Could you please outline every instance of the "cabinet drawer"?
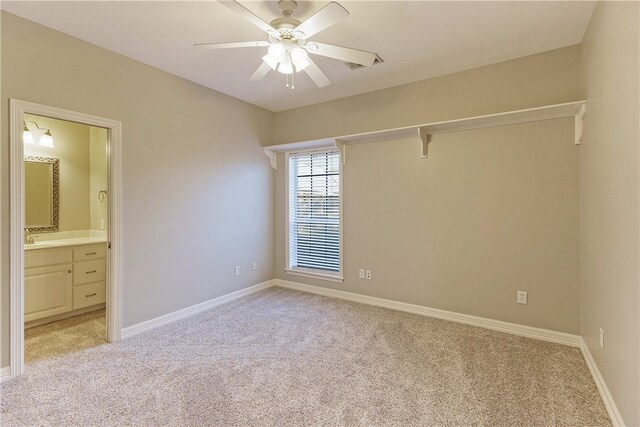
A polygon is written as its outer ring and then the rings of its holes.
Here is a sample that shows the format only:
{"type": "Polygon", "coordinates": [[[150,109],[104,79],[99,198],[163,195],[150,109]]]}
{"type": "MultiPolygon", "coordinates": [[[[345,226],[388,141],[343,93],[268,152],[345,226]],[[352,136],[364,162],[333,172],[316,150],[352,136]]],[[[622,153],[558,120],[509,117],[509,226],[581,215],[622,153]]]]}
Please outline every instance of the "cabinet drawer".
{"type": "Polygon", "coordinates": [[[106,302],[106,283],[104,282],[93,283],[80,286],[73,287],[73,309],[76,310],[82,308],[104,303],[106,302]]]}
{"type": "Polygon", "coordinates": [[[43,266],[60,264],[72,262],[72,250],[69,248],[63,248],[61,249],[46,249],[25,251],[24,266],[26,268],[39,267],[43,266]]]}
{"type": "Polygon", "coordinates": [[[102,281],[106,280],[106,263],[104,259],[99,260],[74,263],[73,280],[73,285],[80,285],[93,282],[102,281]]]}
{"type": "Polygon", "coordinates": [[[95,259],[106,258],[106,244],[101,244],[99,245],[86,246],[75,248],[73,251],[73,257],[74,261],[86,261],[95,259]]]}

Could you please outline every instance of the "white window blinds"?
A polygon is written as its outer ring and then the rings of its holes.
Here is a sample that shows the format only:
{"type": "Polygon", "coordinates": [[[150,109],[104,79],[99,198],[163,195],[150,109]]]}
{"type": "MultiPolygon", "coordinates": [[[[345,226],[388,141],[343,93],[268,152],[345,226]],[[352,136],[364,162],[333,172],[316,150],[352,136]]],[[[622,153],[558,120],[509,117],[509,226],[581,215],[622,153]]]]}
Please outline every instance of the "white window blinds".
{"type": "Polygon", "coordinates": [[[328,152],[313,152],[290,154],[289,160],[289,268],[319,270],[325,273],[340,273],[340,171],[339,154],[336,150],[328,152]]]}

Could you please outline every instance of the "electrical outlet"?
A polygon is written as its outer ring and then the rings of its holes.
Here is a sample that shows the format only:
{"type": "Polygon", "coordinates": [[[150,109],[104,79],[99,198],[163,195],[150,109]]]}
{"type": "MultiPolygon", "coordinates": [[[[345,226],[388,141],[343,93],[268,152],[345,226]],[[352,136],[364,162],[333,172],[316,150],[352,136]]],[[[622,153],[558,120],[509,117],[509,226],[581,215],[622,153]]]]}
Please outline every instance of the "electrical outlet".
{"type": "Polygon", "coordinates": [[[367,280],[371,280],[372,278],[372,274],[371,270],[366,270],[366,278],[367,280]]]}
{"type": "Polygon", "coordinates": [[[365,279],[365,270],[361,268],[360,270],[359,268],[359,279],[365,279]]]}
{"type": "Polygon", "coordinates": [[[235,269],[235,276],[239,276],[240,274],[240,266],[236,266],[235,269]]]}
{"type": "Polygon", "coordinates": [[[602,328],[600,328],[599,331],[599,344],[601,349],[603,350],[604,348],[604,332],[602,328]]]}
{"type": "Polygon", "coordinates": [[[255,271],[257,270],[257,263],[258,262],[254,261],[252,263],[252,270],[255,271]]]}
{"type": "Polygon", "coordinates": [[[524,291],[517,291],[517,303],[520,304],[527,304],[528,302],[528,293],[524,291]]]}

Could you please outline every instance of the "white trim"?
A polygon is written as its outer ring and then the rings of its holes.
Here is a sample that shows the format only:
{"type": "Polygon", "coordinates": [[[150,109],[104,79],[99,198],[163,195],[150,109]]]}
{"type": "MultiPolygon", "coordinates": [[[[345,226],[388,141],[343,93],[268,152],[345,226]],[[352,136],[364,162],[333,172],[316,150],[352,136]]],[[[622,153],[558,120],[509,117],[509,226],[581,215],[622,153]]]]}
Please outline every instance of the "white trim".
{"type": "Polygon", "coordinates": [[[613,425],[623,427],[625,426],[622,416],[618,410],[614,400],[608,389],[608,388],[599,370],[585,341],[581,338],[580,348],[592,376],[596,385],[601,398],[610,417],[613,425]]]}
{"type": "Polygon", "coordinates": [[[399,128],[389,129],[308,141],[302,141],[265,147],[265,151],[276,152],[285,152],[293,150],[301,150],[332,146],[335,139],[344,144],[364,143],[397,140],[412,138],[420,138],[422,145],[422,157],[427,159],[427,146],[431,139],[431,135],[521,123],[567,117],[574,117],[575,123],[575,144],[580,144],[582,136],[582,126],[586,110],[587,100],[577,101],[485,115],[417,125],[399,128]]]}
{"type": "Polygon", "coordinates": [[[134,325],[126,327],[122,329],[122,338],[125,339],[151,330],[197,314],[223,304],[274,286],[273,280],[269,280],[264,282],[233,292],[220,296],[210,300],[187,307],[134,325]]]}
{"type": "Polygon", "coordinates": [[[323,272],[305,269],[291,269],[289,268],[284,270],[288,274],[305,277],[334,282],[341,283],[344,281],[344,278],[340,275],[324,273],[323,272]]]}
{"type": "Polygon", "coordinates": [[[10,192],[9,196],[10,212],[9,272],[10,280],[10,357],[11,377],[20,376],[24,371],[24,255],[23,239],[24,219],[24,190],[23,185],[24,167],[23,163],[24,149],[22,142],[23,114],[30,114],[106,128],[108,132],[107,147],[108,151],[109,189],[109,236],[110,248],[107,259],[108,265],[107,290],[107,341],[116,343],[121,337],[122,273],[123,257],[122,244],[123,220],[122,197],[122,140],[121,123],[118,121],[20,100],[10,99],[10,138],[9,142],[10,160],[10,192]]]}
{"type": "Polygon", "coordinates": [[[339,202],[340,206],[339,221],[339,242],[340,260],[339,271],[335,274],[327,274],[309,269],[299,269],[291,266],[290,241],[290,200],[289,195],[290,191],[289,186],[290,180],[289,161],[290,155],[302,153],[328,153],[337,152],[340,157],[342,153],[336,144],[329,147],[320,148],[297,151],[287,151],[285,154],[285,171],[284,169],[285,178],[285,272],[289,274],[313,278],[335,282],[343,282],[344,260],[344,195],[344,170],[342,161],[338,161],[339,171],[339,202]]]}
{"type": "Polygon", "coordinates": [[[11,379],[11,373],[10,366],[7,366],[0,369],[0,383],[4,382],[10,379],[11,379]]]}
{"type": "Polygon", "coordinates": [[[275,170],[277,169],[277,153],[267,149],[263,149],[265,154],[269,159],[271,167],[275,170]]]}
{"type": "Polygon", "coordinates": [[[582,340],[581,336],[566,333],[485,318],[412,304],[374,297],[338,290],[275,279],[275,286],[336,298],[420,315],[442,319],[512,334],[575,347],[580,347],[582,340]]]}

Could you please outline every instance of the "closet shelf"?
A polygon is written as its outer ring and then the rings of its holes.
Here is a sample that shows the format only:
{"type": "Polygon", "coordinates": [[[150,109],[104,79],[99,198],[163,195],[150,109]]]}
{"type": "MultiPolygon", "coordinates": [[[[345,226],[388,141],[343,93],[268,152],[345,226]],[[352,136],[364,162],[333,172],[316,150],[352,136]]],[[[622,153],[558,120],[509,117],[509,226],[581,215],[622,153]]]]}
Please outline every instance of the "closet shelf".
{"type": "Polygon", "coordinates": [[[491,127],[544,120],[573,116],[575,125],[575,144],[580,144],[582,140],[582,130],[587,101],[579,101],[499,113],[412,126],[329,138],[270,146],[264,148],[265,153],[270,159],[272,168],[276,169],[276,153],[332,147],[336,147],[340,150],[342,163],[345,164],[345,146],[349,144],[364,143],[405,139],[410,138],[420,138],[422,145],[422,158],[427,158],[428,146],[432,135],[446,133],[491,127]]]}

